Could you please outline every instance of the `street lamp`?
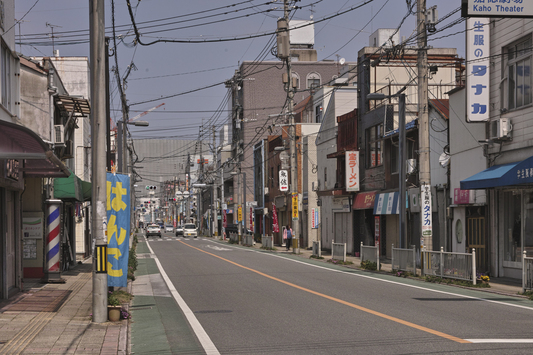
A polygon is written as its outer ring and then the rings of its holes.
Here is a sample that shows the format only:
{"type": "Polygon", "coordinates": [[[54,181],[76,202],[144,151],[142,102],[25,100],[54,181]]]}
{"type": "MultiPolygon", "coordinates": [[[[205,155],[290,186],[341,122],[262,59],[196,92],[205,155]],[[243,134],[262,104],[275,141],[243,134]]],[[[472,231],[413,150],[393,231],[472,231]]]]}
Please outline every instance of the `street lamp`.
{"type": "Polygon", "coordinates": [[[126,173],[126,140],[127,142],[126,135],[126,126],[123,124],[145,127],[149,126],[149,122],[145,121],[138,121],[130,122],[122,120],[118,120],[117,123],[117,154],[118,152],[117,162],[118,172],[122,173],[126,173]]]}
{"type": "Polygon", "coordinates": [[[405,133],[405,104],[406,96],[403,92],[408,88],[405,86],[396,93],[397,94],[387,96],[381,93],[370,93],[365,97],[369,100],[383,100],[388,98],[397,97],[399,100],[399,196],[400,209],[399,214],[399,225],[400,223],[399,236],[400,248],[404,247],[402,242],[407,235],[406,230],[406,183],[405,176],[406,164],[405,133]]]}

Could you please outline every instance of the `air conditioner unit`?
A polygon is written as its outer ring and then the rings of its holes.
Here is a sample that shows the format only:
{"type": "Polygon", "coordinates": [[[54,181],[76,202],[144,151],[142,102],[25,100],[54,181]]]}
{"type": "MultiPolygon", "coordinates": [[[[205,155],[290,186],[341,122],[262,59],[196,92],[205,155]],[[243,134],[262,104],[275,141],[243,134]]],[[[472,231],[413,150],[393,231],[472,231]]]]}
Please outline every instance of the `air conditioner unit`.
{"type": "Polygon", "coordinates": [[[54,133],[53,140],[55,145],[57,145],[61,146],[65,144],[64,135],[64,126],[62,125],[54,125],[54,133]]]}
{"type": "Polygon", "coordinates": [[[512,130],[511,124],[508,118],[500,118],[490,122],[490,139],[495,140],[507,139],[510,138],[510,134],[512,130]]]}

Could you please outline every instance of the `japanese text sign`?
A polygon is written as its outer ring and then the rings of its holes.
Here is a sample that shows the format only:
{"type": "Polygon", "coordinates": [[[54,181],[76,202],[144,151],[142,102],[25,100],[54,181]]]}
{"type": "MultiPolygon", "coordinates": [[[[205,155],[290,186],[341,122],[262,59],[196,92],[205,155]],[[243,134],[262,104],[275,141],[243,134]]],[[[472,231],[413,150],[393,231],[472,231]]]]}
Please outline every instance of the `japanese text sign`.
{"type": "Polygon", "coordinates": [[[423,237],[432,237],[432,202],[431,189],[430,185],[423,183],[425,184],[421,184],[421,209],[422,219],[421,217],[422,224],[421,228],[423,237]]]}
{"type": "Polygon", "coordinates": [[[279,173],[279,187],[280,191],[288,191],[289,184],[288,183],[288,175],[287,170],[280,170],[279,173]]]}
{"type": "Polygon", "coordinates": [[[127,276],[129,252],[130,218],[130,178],[126,175],[107,173],[106,189],[107,195],[107,260],[108,286],[123,287],[127,287],[127,276]]]}
{"type": "Polygon", "coordinates": [[[299,215],[298,214],[298,193],[292,193],[292,220],[298,220],[299,215]]]}
{"type": "Polygon", "coordinates": [[[276,207],[273,203],[272,207],[273,219],[273,232],[279,232],[279,228],[277,212],[276,207]]]}
{"type": "Polygon", "coordinates": [[[345,151],[345,159],[346,191],[360,191],[359,174],[359,151],[345,151]]]}
{"type": "Polygon", "coordinates": [[[468,18],[467,23],[466,63],[466,89],[467,99],[466,114],[468,122],[477,122],[489,120],[489,108],[490,48],[490,38],[489,19],[485,18],[468,18]]]}

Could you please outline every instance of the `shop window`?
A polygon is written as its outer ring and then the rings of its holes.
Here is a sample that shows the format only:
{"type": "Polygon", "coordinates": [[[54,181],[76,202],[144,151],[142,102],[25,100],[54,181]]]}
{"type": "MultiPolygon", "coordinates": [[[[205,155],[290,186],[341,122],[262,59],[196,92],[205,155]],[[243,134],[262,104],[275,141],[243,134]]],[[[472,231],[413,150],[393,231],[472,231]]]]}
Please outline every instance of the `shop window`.
{"type": "Polygon", "coordinates": [[[382,157],[383,131],[383,123],[375,126],[368,128],[365,133],[366,149],[366,167],[371,168],[381,166],[383,161],[382,157]]]}

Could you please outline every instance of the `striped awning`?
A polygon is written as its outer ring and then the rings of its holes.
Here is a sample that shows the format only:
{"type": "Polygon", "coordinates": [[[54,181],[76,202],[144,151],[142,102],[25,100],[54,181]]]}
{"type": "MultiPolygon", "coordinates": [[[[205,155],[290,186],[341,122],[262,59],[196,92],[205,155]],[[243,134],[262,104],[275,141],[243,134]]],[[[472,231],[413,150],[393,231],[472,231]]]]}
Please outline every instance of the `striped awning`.
{"type": "Polygon", "coordinates": [[[398,214],[399,214],[399,210],[400,206],[399,201],[399,192],[390,192],[386,193],[376,194],[374,208],[374,215],[398,214]]]}

